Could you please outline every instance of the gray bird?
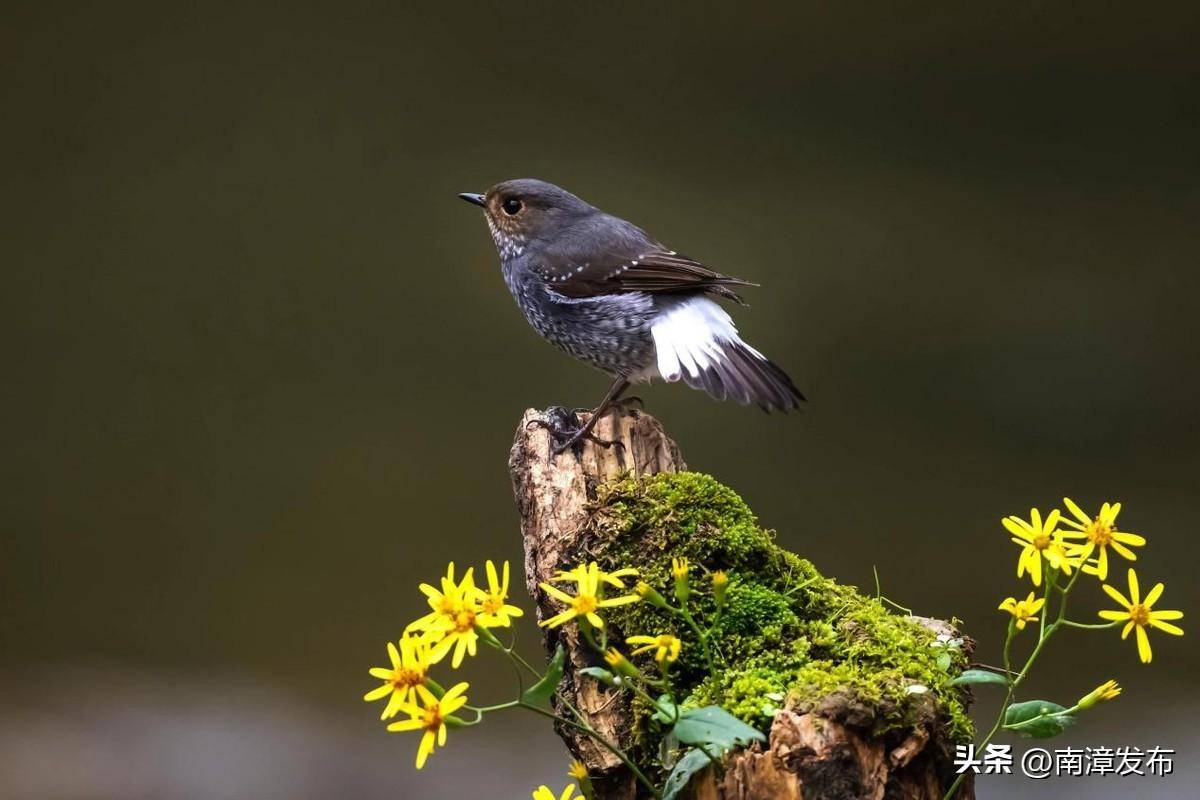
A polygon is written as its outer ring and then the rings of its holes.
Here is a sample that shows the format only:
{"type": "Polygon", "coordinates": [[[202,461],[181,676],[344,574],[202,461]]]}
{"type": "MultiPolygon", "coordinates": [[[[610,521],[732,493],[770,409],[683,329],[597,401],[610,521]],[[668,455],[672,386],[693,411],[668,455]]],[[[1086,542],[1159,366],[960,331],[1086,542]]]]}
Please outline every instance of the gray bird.
{"type": "Polygon", "coordinates": [[[459,197],[482,208],[500,258],[504,280],[527,320],[539,334],[574,357],[614,377],[613,385],[586,424],[576,429],[554,429],[558,454],[590,434],[595,422],[634,383],[660,378],[670,382],[681,380],[719,400],[733,398],[744,404],[755,403],[765,411],[797,409],[804,398],[786,373],[741,339],[728,313],[715,299],[742,302],[732,287],[756,285],[714,271],[652,239],[640,228],[593,206],[560,187],[535,179],[516,179],[499,183],[485,194],[461,193],[459,197]]]}

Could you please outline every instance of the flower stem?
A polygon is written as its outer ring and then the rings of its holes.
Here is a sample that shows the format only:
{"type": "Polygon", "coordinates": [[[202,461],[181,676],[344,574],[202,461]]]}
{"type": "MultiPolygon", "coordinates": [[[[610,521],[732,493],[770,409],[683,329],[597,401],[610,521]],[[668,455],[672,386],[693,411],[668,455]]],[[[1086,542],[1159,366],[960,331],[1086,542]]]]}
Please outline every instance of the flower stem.
{"type": "Polygon", "coordinates": [[[705,631],[702,630],[694,618],[685,607],[677,608],[672,607],[671,610],[683,619],[696,635],[704,658],[710,674],[715,680],[718,675],[708,644],[708,637],[705,631]]]}
{"type": "Polygon", "coordinates": [[[1056,624],[1074,628],[1087,629],[1106,629],[1115,627],[1121,624],[1120,620],[1110,622],[1093,624],[1076,622],[1071,620],[1061,619],[1056,624]]]}
{"type": "Polygon", "coordinates": [[[589,725],[576,722],[546,710],[519,700],[517,705],[540,715],[544,716],[587,735],[619,759],[631,772],[634,776],[652,795],[657,800],[661,800],[662,794],[625,753],[589,725]]]}
{"type": "MultiPolygon", "coordinates": [[[[1004,724],[1005,717],[1016,690],[1023,681],[1049,638],[1060,627],[1067,624],[1076,627],[1083,626],[1065,620],[1067,597],[1082,570],[1078,568],[1064,588],[1059,588],[1061,599],[1057,615],[1053,623],[1047,626],[1046,622],[1052,588],[1056,586],[1057,571],[1050,568],[1048,562],[1044,562],[1043,566],[1047,567],[1044,596],[1045,602],[1039,622],[1039,639],[1024,665],[1015,677],[1011,677],[1010,650],[1016,627],[1010,622],[1004,646],[1004,658],[1005,668],[1009,678],[1007,691],[996,720],[988,734],[978,743],[977,748],[982,750],[1002,728],[1009,729],[1004,724]]],[[[967,772],[960,773],[943,796],[943,800],[951,800],[965,779],[967,772]]]]}

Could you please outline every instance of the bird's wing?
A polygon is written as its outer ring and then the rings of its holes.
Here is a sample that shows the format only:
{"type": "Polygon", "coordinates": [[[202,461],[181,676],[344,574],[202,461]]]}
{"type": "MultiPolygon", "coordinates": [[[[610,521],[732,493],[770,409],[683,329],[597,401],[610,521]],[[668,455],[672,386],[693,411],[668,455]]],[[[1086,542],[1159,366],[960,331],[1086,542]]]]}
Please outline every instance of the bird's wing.
{"type": "Polygon", "coordinates": [[[719,273],[688,257],[655,245],[650,247],[590,255],[586,258],[559,253],[557,258],[543,260],[532,264],[533,269],[551,289],[567,297],[580,298],[635,292],[662,293],[701,292],[742,303],[741,299],[729,286],[755,286],[752,282],[719,273]]]}

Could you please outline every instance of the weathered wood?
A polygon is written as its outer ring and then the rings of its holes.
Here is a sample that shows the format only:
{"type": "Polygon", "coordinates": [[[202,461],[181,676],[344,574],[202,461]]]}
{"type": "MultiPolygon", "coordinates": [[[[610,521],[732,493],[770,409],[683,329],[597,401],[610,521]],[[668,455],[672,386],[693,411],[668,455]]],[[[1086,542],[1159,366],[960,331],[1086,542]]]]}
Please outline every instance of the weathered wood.
{"type": "MultiPolygon", "coordinates": [[[[833,696],[810,708],[779,710],[774,719],[767,744],[730,755],[720,776],[711,769],[693,781],[689,796],[705,800],[860,800],[939,800],[946,777],[948,744],[935,740],[935,720],[932,711],[928,724],[916,726],[905,736],[872,739],[868,712],[845,698],[833,696]]],[[[626,472],[642,475],[686,470],[678,447],[655,418],[636,410],[618,409],[596,424],[596,437],[624,444],[606,448],[587,441],[576,451],[554,456],[542,412],[527,409],[517,430],[509,464],[522,525],[527,583],[540,620],[557,613],[537,585],[570,566],[564,554],[579,550],[597,485],[626,472]]],[[[631,725],[628,699],[622,692],[605,688],[593,680],[576,681],[569,667],[560,692],[588,717],[593,726],[612,741],[624,739],[631,725]]],[[[630,800],[639,796],[637,784],[615,756],[588,738],[561,726],[558,732],[573,754],[589,767],[599,800],[630,800]]],[[[545,632],[548,652],[561,643],[566,650],[568,664],[577,669],[597,663],[595,655],[578,641],[575,625],[545,632]]],[[[964,800],[974,798],[972,781],[967,781],[958,795],[964,800]]],[[[945,622],[921,621],[938,630],[945,622]]]]}

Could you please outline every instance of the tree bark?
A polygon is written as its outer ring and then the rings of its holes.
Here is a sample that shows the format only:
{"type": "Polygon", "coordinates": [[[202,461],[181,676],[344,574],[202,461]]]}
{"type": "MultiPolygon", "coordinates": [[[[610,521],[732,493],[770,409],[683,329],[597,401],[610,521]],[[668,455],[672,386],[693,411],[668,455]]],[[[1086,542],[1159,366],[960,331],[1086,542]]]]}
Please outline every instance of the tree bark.
{"type": "MultiPolygon", "coordinates": [[[[874,739],[847,699],[835,696],[806,709],[782,709],[775,714],[767,744],[736,752],[726,758],[722,775],[711,769],[695,777],[686,795],[699,800],[817,800],[940,800],[947,779],[948,755],[954,748],[938,738],[934,724],[914,727],[906,736],[874,739]]],[[[596,423],[595,436],[600,439],[620,442],[622,446],[603,447],[588,441],[574,451],[553,456],[545,413],[529,408],[522,417],[510,455],[509,466],[522,526],[527,584],[540,621],[557,612],[537,585],[570,566],[564,555],[588,545],[582,540],[599,484],[628,472],[640,475],[687,470],[678,447],[655,418],[641,411],[617,409],[596,423]]],[[[596,657],[579,639],[574,625],[544,632],[548,653],[561,644],[567,653],[567,668],[556,703],[565,712],[564,698],[586,715],[591,725],[612,742],[622,741],[630,731],[631,715],[627,695],[590,680],[575,680],[576,670],[596,664],[596,657]]],[[[571,752],[589,768],[598,800],[628,800],[645,795],[617,757],[590,738],[560,725],[557,731],[571,752]]],[[[957,796],[963,800],[974,798],[973,781],[967,780],[957,796]]],[[[952,630],[944,621],[918,620],[939,631],[952,630]]]]}

